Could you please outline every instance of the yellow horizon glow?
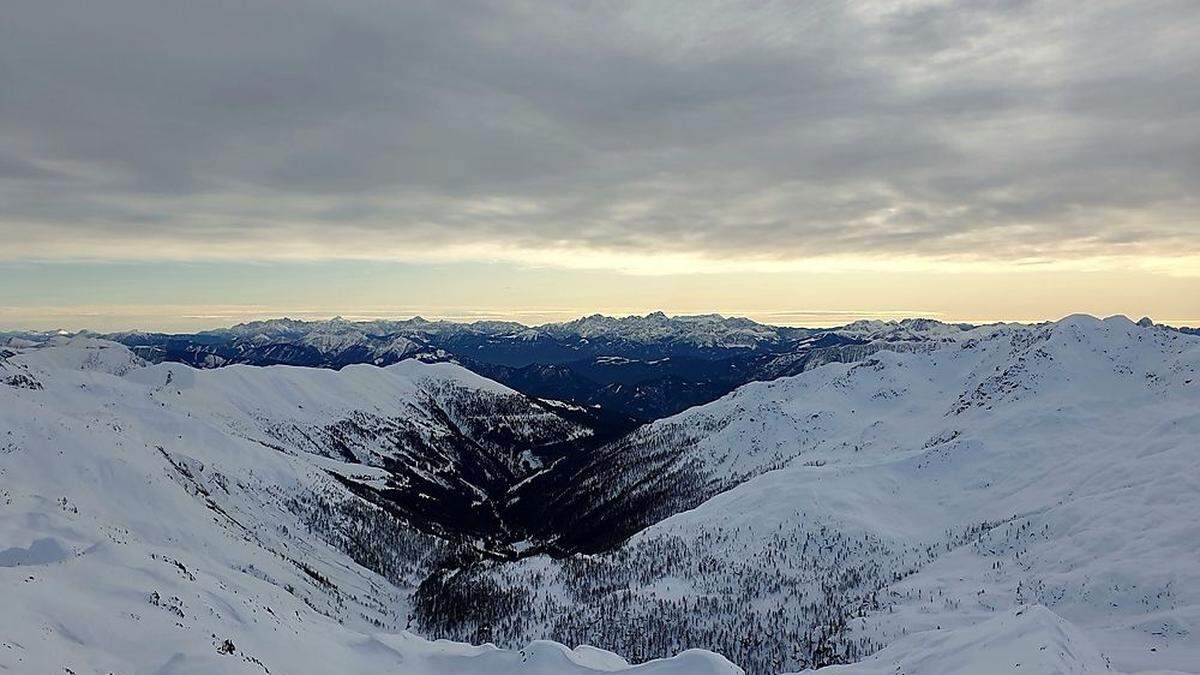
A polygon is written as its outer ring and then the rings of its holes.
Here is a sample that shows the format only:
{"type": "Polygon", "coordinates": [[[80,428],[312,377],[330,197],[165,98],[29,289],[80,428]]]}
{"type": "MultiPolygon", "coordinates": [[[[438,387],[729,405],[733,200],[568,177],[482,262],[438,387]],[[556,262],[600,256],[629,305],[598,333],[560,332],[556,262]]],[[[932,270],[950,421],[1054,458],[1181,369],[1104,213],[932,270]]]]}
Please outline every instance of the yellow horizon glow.
{"type": "Polygon", "coordinates": [[[880,254],[762,255],[715,255],[683,251],[632,251],[574,246],[516,246],[491,242],[432,244],[411,241],[359,243],[353,241],[329,242],[308,238],[242,236],[234,239],[194,242],[171,237],[147,239],[132,247],[130,240],[107,238],[39,241],[35,238],[19,239],[0,252],[0,262],[292,262],[367,261],[415,264],[450,264],[464,262],[505,263],[535,268],[556,268],[568,270],[607,270],[629,275],[650,276],[727,273],[834,273],[857,272],[882,273],[910,272],[1002,274],[1020,268],[1034,268],[1043,271],[1100,272],[1116,269],[1148,272],[1178,277],[1200,277],[1200,252],[1156,250],[1102,253],[1087,249],[1057,251],[1051,248],[1037,255],[1008,256],[984,252],[937,255],[884,253],[880,254]]]}

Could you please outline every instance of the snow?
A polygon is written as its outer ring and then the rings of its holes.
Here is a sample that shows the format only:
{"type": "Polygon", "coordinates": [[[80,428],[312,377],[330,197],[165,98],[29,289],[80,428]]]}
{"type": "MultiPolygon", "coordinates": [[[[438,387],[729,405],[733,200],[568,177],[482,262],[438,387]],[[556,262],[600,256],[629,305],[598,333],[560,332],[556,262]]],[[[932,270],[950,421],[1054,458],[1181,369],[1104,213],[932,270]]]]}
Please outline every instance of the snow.
{"type": "MultiPolygon", "coordinates": [[[[680,598],[708,598],[729,579],[781,582],[735,607],[738,614],[761,616],[824,601],[822,573],[878,574],[880,605],[850,616],[847,635],[884,648],[854,664],[820,669],[822,675],[981,673],[1199,672],[1200,650],[1200,494],[1195,481],[1200,446],[1200,338],[1115,317],[1072,316],[1052,324],[964,327],[926,322],[852,324],[864,340],[929,342],[928,351],[880,351],[857,363],[831,363],[796,376],[747,385],[719,400],[645,427],[630,442],[650,442],[675,429],[693,439],[679,461],[730,488],[639,533],[614,554],[590,556],[588,564],[622,564],[671,541],[703,553],[697,561],[656,559],[620,589],[625,607],[650,608],[680,598]]],[[[694,650],[634,666],[609,651],[526,639],[516,650],[427,640],[404,630],[416,567],[388,580],[360,565],[316,534],[286,503],[300,497],[348,499],[329,471],[383,481],[371,460],[385,449],[365,448],[361,465],[313,454],[299,433],[358,412],[435,424],[421,412],[421,397],[449,386],[514,397],[515,392],[452,364],[404,361],[390,367],[349,366],[340,371],[274,366],[196,370],[177,364],[147,365],[122,346],[84,337],[58,337],[40,347],[11,343],[0,370],[23,378],[0,384],[0,668],[11,672],[284,673],[400,672],[433,675],[452,673],[739,673],[740,669],[716,654],[694,650]]],[[[537,555],[496,572],[549,579],[534,601],[572,596],[557,584],[562,563],[537,555]]],[[[570,612],[620,623],[629,618],[604,598],[570,612]]],[[[251,328],[266,335],[296,329],[282,321],[251,328]]],[[[553,627],[529,619],[527,630],[544,637],[553,627]]],[[[847,584],[846,600],[866,587],[847,584]]]]}
{"type": "Polygon", "coordinates": [[[599,338],[615,339],[635,344],[648,344],[660,342],[672,342],[705,348],[752,349],[763,344],[779,344],[792,337],[807,333],[802,329],[790,329],[759,324],[748,319],[732,317],[728,318],[716,314],[669,317],[661,312],[653,312],[643,316],[613,317],[597,314],[558,324],[547,324],[537,328],[545,333],[560,338],[580,338],[584,340],[599,338]]]}
{"type": "MultiPolygon", "coordinates": [[[[283,418],[313,424],[349,409],[396,410],[431,381],[501,393],[510,391],[453,365],[404,362],[388,368],[350,367],[341,371],[280,367],[232,367],[202,372],[176,364],[146,365],[115,343],[74,337],[6,357],[9,365],[37,377],[41,390],[0,384],[0,588],[5,589],[0,620],[0,671],[18,673],[302,673],[399,672],[426,675],[458,673],[588,673],[626,669],[615,655],[539,642],[517,651],[424,640],[403,629],[410,591],[362,567],[319,537],[285,503],[293,497],[349,498],[324,469],[333,466],[370,474],[373,468],[341,464],[284,446],[268,447],[260,431],[283,418]]],[[[716,654],[690,652],[630,669],[641,674],[740,673],[716,654]]]]}
{"type": "Polygon", "coordinates": [[[536,399],[541,403],[554,408],[579,412],[586,412],[587,408],[574,404],[555,399],[543,398],[536,399]]]}
{"type": "MultiPolygon", "coordinates": [[[[641,608],[672,597],[700,598],[728,587],[726,578],[769,579],[786,589],[750,596],[741,610],[712,620],[798,616],[807,602],[853,602],[877,580],[881,608],[851,619],[846,639],[895,646],[914,633],[1000,630],[1003,624],[985,623],[1027,605],[1039,604],[1092,643],[1117,671],[1197,670],[1200,659],[1200,497],[1195,478],[1200,446],[1200,339],[1164,328],[1140,326],[1124,317],[1097,318],[1078,315],[1050,324],[970,327],[907,326],[903,330],[936,334],[938,347],[925,352],[878,352],[860,363],[828,365],[777,381],[751,383],[714,402],[657,422],[634,433],[630,457],[678,446],[684,454],[661,475],[692,469],[718,483],[734,476],[740,484],[642,531],[616,552],[596,558],[621,578],[634,579],[622,601],[641,608]],[[823,589],[846,574],[865,583],[828,599],[823,589]],[[651,556],[660,549],[685,549],[669,567],[651,556]]],[[[496,573],[502,581],[569,577],[558,563],[542,558],[496,573]]],[[[619,623],[626,618],[597,602],[571,610],[590,620],[619,623]]],[[[554,582],[539,589],[533,604],[572,597],[554,582]]],[[[1075,657],[1085,671],[1096,661],[1081,650],[1075,657]]],[[[549,624],[527,627],[531,633],[552,630],[549,624]]],[[[1058,672],[1052,660],[1039,672],[1058,672]]]]}
{"type": "Polygon", "coordinates": [[[1122,316],[1103,320],[1077,315],[1045,327],[995,328],[927,355],[879,353],[873,363],[828,366],[788,380],[750,385],[692,415],[734,417],[734,421],[700,443],[703,460],[742,469],[778,444],[788,463],[640,534],[646,539],[667,531],[688,538],[715,522],[764,532],[793,519],[795,513],[827,518],[842,531],[862,531],[896,542],[936,542],[945,531],[981,522],[1013,521],[988,531],[980,543],[939,559],[895,587],[897,593],[943,594],[940,603],[901,607],[864,632],[878,635],[924,627],[966,626],[1031,599],[1048,604],[1100,644],[1117,667],[1132,671],[1153,668],[1190,669],[1200,662],[1200,565],[1200,493],[1195,489],[1194,466],[1200,458],[1200,340],[1170,331],[1140,327],[1122,316]],[[738,447],[737,454],[723,460],[725,447],[738,447]]]}
{"type": "Polygon", "coordinates": [[[637,360],[619,356],[609,356],[603,355],[595,358],[594,361],[596,364],[615,365],[624,365],[638,362],[637,360]]]}
{"type": "Polygon", "coordinates": [[[618,672],[642,675],[742,675],[743,671],[720,656],[701,650],[688,650],[676,656],[652,661],[632,666],[619,656],[606,651],[584,646],[571,649],[551,641],[536,641],[520,651],[498,649],[489,645],[464,649],[460,644],[440,641],[432,643],[420,643],[416,652],[421,655],[411,663],[406,665],[406,673],[438,675],[442,674],[467,675],[504,675],[508,673],[526,675],[562,675],[609,672],[618,672]]]}
{"type": "Polygon", "coordinates": [[[956,675],[966,673],[973,675],[1087,675],[1112,671],[1097,646],[1081,631],[1043,606],[1034,605],[1015,608],[975,625],[955,630],[932,630],[901,640],[860,663],[846,666],[834,666],[807,672],[822,675],[895,675],[900,672],[927,675],[956,675]]]}
{"type": "Polygon", "coordinates": [[[345,348],[357,336],[400,334],[409,335],[456,335],[470,333],[490,335],[498,339],[518,341],[534,341],[548,338],[577,338],[610,337],[641,344],[667,339],[703,346],[753,347],[763,342],[778,342],[797,331],[760,324],[741,318],[727,318],[716,314],[668,317],[660,311],[642,316],[613,317],[597,314],[572,321],[529,327],[516,322],[482,321],[463,323],[448,321],[429,321],[419,317],[402,320],[349,321],[338,317],[324,321],[303,321],[284,318],[240,324],[227,329],[207,331],[207,334],[233,336],[258,342],[302,338],[306,336],[323,336],[313,342],[327,341],[332,349],[345,348]],[[343,336],[348,342],[339,344],[336,336],[343,336]]]}

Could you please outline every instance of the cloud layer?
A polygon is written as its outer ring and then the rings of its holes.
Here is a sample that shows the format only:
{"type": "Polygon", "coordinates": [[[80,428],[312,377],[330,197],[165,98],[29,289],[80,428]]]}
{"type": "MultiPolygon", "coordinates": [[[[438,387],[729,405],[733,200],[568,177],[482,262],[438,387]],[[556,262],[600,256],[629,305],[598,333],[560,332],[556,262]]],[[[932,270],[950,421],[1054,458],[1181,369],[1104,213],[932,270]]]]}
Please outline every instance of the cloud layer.
{"type": "Polygon", "coordinates": [[[678,260],[680,267],[856,258],[1010,262],[1145,259],[1188,267],[1200,253],[1200,6],[1192,0],[1084,3],[1029,0],[820,2],[508,2],[246,0],[16,0],[0,22],[0,233],[3,258],[280,258],[507,259],[542,264],[619,267],[623,260],[678,260]]]}

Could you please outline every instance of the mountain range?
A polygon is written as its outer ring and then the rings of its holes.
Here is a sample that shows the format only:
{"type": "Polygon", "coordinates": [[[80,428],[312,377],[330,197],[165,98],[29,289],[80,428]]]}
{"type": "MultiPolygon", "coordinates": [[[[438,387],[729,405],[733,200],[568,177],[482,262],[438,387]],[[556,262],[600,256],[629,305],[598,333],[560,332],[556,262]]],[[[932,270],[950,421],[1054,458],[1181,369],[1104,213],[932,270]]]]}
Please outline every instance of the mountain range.
{"type": "Polygon", "coordinates": [[[598,316],[533,328],[507,323],[266,321],[193,335],[9,333],[0,341],[0,576],[11,602],[0,616],[0,666],[14,672],[329,672],[498,673],[537,672],[756,673],[1195,672],[1200,659],[1200,496],[1194,470],[1200,451],[1200,337],[1145,321],[1077,316],[1042,324],[958,325],[933,321],[861,322],[826,330],[769,327],[742,319],[650,316],[619,319],[598,316]],[[532,367],[578,385],[550,390],[550,378],[515,378],[532,367]],[[642,395],[601,394],[614,384],[642,395]]]}
{"type": "MultiPolygon", "coordinates": [[[[107,334],[77,333],[119,342],[149,362],[181,362],[202,369],[236,364],[305,366],[338,369],[360,363],[384,366],[407,359],[455,363],[530,395],[588,408],[609,435],[618,435],[638,425],[713,400],[748,382],[795,374],[824,362],[851,359],[877,349],[923,348],[966,327],[914,319],[896,323],[863,321],[829,330],[769,326],[746,319],[707,315],[670,317],[658,311],[644,316],[610,317],[597,314],[572,321],[531,327],[512,322],[483,321],[471,323],[415,319],[348,322],[340,317],[325,321],[264,320],[193,334],[127,332],[107,334]],[[939,326],[946,335],[931,333],[930,326],[939,326]]],[[[42,342],[61,333],[0,333],[0,338],[42,342]]]]}

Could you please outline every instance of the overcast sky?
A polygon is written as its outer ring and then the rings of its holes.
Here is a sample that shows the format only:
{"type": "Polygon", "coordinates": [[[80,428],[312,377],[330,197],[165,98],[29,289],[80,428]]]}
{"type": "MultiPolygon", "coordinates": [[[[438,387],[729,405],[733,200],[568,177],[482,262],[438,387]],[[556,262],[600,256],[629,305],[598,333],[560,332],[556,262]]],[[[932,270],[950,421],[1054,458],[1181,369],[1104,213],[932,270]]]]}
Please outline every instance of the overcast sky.
{"type": "MultiPolygon", "coordinates": [[[[819,299],[842,308],[963,314],[946,297],[888,296],[890,286],[954,275],[986,304],[1014,274],[1051,275],[1092,290],[1027,310],[1036,315],[1075,309],[1166,312],[1179,319],[1200,317],[1200,8],[1196,0],[756,2],[587,2],[332,0],[8,0],[0,17],[0,274],[0,323],[31,318],[33,310],[151,302],[136,286],[100,299],[95,292],[138,261],[159,276],[181,261],[218,275],[230,264],[281,285],[312,270],[343,270],[344,304],[380,306],[378,297],[353,290],[353,262],[392,264],[393,306],[419,305],[436,270],[458,269],[469,284],[443,302],[467,307],[509,281],[551,274],[558,290],[605,280],[620,297],[579,294],[592,304],[641,310],[656,305],[792,310],[813,305],[814,297],[753,296],[755,286],[794,288],[854,274],[872,276],[874,294],[819,299]],[[747,294],[705,304],[702,277],[740,278],[747,294]],[[1129,282],[1145,292],[1108,305],[1104,299],[1129,282]]],[[[494,300],[497,311],[563,304],[532,282],[516,296],[494,300]]],[[[237,288],[210,305],[285,305],[237,288]]],[[[978,307],[978,317],[1016,318],[1009,309],[978,307]]]]}

